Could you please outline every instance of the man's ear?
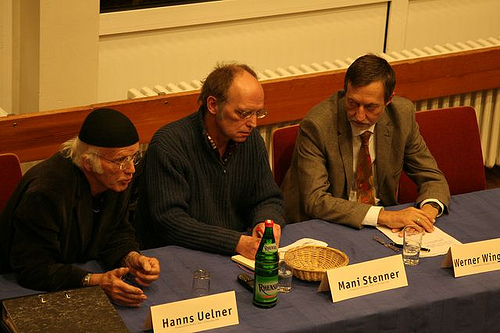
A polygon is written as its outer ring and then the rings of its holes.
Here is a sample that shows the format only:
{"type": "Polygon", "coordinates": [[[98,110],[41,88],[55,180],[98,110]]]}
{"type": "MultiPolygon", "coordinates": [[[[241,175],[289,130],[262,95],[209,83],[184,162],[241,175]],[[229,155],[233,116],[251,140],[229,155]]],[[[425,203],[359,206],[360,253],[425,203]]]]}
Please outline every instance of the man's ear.
{"type": "Polygon", "coordinates": [[[87,155],[83,155],[85,156],[82,156],[82,167],[85,171],[90,172],[94,171],[93,170],[92,164],[89,157],[87,155]]]}
{"type": "Polygon", "coordinates": [[[214,115],[218,114],[217,113],[217,106],[218,108],[217,100],[215,97],[211,96],[210,95],[207,99],[207,108],[208,112],[214,115]]]}
{"type": "Polygon", "coordinates": [[[389,105],[392,101],[392,100],[395,95],[395,93],[394,90],[390,97],[388,101],[385,105],[385,106],[389,105]]]}

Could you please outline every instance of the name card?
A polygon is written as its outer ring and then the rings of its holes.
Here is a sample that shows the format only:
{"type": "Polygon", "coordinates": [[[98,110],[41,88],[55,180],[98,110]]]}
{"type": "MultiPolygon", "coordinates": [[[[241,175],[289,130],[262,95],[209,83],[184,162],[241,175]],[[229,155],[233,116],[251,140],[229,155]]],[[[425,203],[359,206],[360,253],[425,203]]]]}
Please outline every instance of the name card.
{"type": "Polygon", "coordinates": [[[458,277],[491,271],[498,270],[500,269],[500,238],[451,246],[441,265],[442,268],[453,267],[455,277],[458,277]]]}
{"type": "Polygon", "coordinates": [[[405,269],[401,254],[388,257],[369,261],[361,263],[333,269],[328,270],[317,291],[325,291],[330,290],[333,302],[336,302],[365,295],[406,286],[408,285],[405,269]]]}
{"type": "Polygon", "coordinates": [[[151,317],[153,330],[155,333],[162,332],[193,332],[217,328],[239,324],[239,320],[236,299],[234,290],[223,293],[195,298],[161,305],[151,306],[151,317]]]}

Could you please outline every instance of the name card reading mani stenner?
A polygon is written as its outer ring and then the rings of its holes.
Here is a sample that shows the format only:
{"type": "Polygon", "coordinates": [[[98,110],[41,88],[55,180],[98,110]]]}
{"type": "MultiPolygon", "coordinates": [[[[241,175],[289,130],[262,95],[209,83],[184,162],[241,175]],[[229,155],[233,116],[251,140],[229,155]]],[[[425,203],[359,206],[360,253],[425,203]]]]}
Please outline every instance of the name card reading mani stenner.
{"type": "Polygon", "coordinates": [[[500,270],[500,238],[458,245],[452,245],[448,251],[441,265],[442,268],[453,267],[455,277],[459,277],[469,275],[497,270],[500,270]]]}
{"type": "Polygon", "coordinates": [[[330,290],[333,302],[337,302],[343,300],[378,292],[407,286],[408,284],[405,270],[401,254],[388,257],[369,261],[361,263],[333,269],[328,270],[317,291],[325,291],[330,290]]]}
{"type": "Polygon", "coordinates": [[[151,317],[153,330],[155,333],[162,332],[191,332],[200,331],[222,327],[239,324],[239,320],[236,299],[234,290],[223,293],[201,297],[175,302],[159,305],[151,306],[151,317]]]}

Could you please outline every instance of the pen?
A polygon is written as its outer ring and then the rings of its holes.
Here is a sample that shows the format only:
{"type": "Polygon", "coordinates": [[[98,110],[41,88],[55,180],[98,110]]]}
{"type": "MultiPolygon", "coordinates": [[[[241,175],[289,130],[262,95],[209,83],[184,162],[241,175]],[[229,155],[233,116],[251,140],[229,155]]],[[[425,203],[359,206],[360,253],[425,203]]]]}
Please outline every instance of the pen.
{"type": "Polygon", "coordinates": [[[379,243],[390,249],[391,249],[396,252],[400,252],[400,249],[392,244],[384,242],[383,240],[376,236],[373,236],[373,239],[379,243]]]}
{"type": "MultiPolygon", "coordinates": [[[[394,243],[389,243],[392,245],[398,248],[402,249],[403,247],[403,245],[402,244],[394,243]]],[[[421,249],[421,251],[430,252],[431,250],[427,248],[421,247],[420,251],[421,249]]]]}

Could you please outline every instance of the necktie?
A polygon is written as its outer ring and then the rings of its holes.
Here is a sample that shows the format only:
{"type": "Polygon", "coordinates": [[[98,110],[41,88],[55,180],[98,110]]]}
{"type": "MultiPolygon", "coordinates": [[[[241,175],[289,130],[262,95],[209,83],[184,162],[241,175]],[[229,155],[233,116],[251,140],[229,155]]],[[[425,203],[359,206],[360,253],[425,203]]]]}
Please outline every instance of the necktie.
{"type": "Polygon", "coordinates": [[[370,131],[366,131],[360,135],[361,141],[361,146],[359,151],[358,158],[356,173],[356,177],[357,197],[358,202],[363,203],[374,205],[375,203],[373,189],[373,182],[372,163],[369,151],[369,140],[371,133],[370,131]]]}

